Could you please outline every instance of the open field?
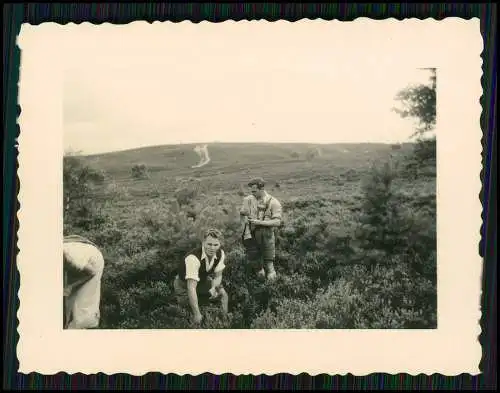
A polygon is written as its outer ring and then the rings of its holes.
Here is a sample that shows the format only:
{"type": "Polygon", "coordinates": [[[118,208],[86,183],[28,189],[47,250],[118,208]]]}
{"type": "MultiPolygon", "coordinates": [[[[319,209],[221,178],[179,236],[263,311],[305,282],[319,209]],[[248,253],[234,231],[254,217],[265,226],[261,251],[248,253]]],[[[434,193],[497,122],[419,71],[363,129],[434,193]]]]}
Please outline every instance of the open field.
{"type": "Polygon", "coordinates": [[[192,169],[200,160],[194,145],[156,146],[105,154],[78,157],[82,162],[101,173],[101,178],[78,203],[81,208],[65,216],[65,230],[89,236],[101,246],[107,262],[103,284],[102,310],[103,328],[190,328],[187,312],[176,305],[172,293],[173,269],[184,253],[196,243],[198,232],[208,225],[219,226],[224,231],[228,265],[224,283],[230,295],[230,319],[222,321],[216,309],[207,308],[206,328],[435,328],[435,168],[429,168],[416,178],[409,178],[404,170],[399,169],[413,149],[413,144],[404,144],[398,150],[383,144],[337,144],[333,145],[208,143],[210,161],[207,165],[192,169]],[[245,272],[245,259],[239,236],[241,232],[237,212],[249,179],[255,176],[265,177],[268,191],[283,203],[286,225],[278,232],[277,269],[280,278],[273,285],[257,282],[245,272]],[[376,180],[373,193],[367,191],[367,186],[374,178],[372,165],[391,161],[389,185],[376,180]],[[143,164],[144,176],[134,176],[132,167],[143,164]],[[193,224],[186,219],[186,213],[197,214],[193,224]],[[380,199],[378,210],[371,207],[380,199]]]}

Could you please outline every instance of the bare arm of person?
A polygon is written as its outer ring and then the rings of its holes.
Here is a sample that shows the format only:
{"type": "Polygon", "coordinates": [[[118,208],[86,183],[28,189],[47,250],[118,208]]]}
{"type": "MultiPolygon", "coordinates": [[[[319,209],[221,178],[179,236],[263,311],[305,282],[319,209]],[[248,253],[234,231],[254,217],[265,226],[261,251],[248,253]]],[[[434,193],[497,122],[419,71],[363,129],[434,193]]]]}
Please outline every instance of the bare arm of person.
{"type": "Polygon", "coordinates": [[[222,310],[224,314],[228,314],[228,295],[224,288],[220,288],[219,293],[219,294],[221,297],[221,302],[222,310]]]}
{"type": "Polygon", "coordinates": [[[193,279],[187,279],[187,292],[190,306],[193,314],[193,318],[195,323],[200,323],[202,319],[202,317],[201,313],[199,309],[197,293],[196,291],[197,285],[197,281],[193,279]]]}
{"type": "Polygon", "coordinates": [[[210,291],[211,293],[211,298],[214,299],[219,296],[221,303],[222,309],[224,314],[228,314],[228,297],[227,293],[223,287],[221,286],[223,273],[220,271],[215,273],[215,277],[212,281],[212,286],[210,291]]]}
{"type": "Polygon", "coordinates": [[[222,282],[222,271],[218,271],[220,272],[215,272],[214,279],[212,280],[211,291],[213,290],[212,295],[212,297],[215,297],[218,292],[218,289],[222,282]]]}

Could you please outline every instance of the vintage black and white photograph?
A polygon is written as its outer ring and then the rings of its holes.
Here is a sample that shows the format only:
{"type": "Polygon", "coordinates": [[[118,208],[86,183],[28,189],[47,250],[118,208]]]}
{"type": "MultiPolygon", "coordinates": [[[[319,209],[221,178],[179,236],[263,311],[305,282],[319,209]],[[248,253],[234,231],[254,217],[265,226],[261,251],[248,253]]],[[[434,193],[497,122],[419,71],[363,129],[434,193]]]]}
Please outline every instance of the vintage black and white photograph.
{"type": "Polygon", "coordinates": [[[159,41],[125,40],[117,28],[81,34],[65,54],[62,103],[64,144],[63,173],[64,289],[61,303],[64,329],[437,329],[436,198],[436,88],[441,70],[431,64],[425,67],[401,67],[381,60],[365,41],[363,56],[356,62],[347,43],[316,40],[322,30],[289,29],[286,35],[264,23],[261,29],[233,28],[229,36],[216,29],[198,29],[190,25],[180,25],[159,41]]]}
{"type": "Polygon", "coordinates": [[[23,26],[18,42],[21,52],[19,108],[19,219],[17,268],[20,276],[17,356],[23,373],[127,373],[138,375],[155,372],[197,375],[204,373],[263,374],[290,373],[367,375],[372,372],[452,375],[478,372],[481,358],[481,258],[478,252],[481,234],[481,36],[477,21],[451,20],[358,20],[347,23],[333,21],[190,23],[83,24],[23,26]]]}

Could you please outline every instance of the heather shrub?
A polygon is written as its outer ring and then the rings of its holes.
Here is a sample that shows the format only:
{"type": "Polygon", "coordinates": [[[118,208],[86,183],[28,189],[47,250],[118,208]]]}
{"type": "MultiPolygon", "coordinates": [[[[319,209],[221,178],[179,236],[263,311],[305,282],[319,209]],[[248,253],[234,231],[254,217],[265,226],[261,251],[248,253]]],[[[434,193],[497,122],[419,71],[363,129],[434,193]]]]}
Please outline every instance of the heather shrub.
{"type": "Polygon", "coordinates": [[[265,329],[275,328],[284,329],[316,329],[327,328],[331,329],[340,328],[354,328],[356,317],[362,306],[362,299],[360,294],[355,290],[351,284],[343,279],[339,279],[325,289],[319,289],[313,299],[283,298],[276,307],[276,312],[269,309],[266,310],[257,317],[252,324],[252,328],[265,329]]]}
{"type": "Polygon", "coordinates": [[[145,179],[149,178],[149,175],[147,167],[145,164],[141,163],[142,164],[135,164],[131,169],[132,176],[137,179],[145,179]]]}
{"type": "Polygon", "coordinates": [[[173,291],[173,282],[177,267],[189,250],[199,245],[203,231],[208,227],[216,227],[222,230],[226,261],[223,282],[229,296],[230,316],[222,317],[219,304],[202,305],[204,318],[201,328],[217,329],[280,328],[427,328],[436,326],[436,209],[433,182],[425,172],[421,172],[418,182],[409,176],[406,165],[398,165],[395,159],[385,165],[375,166],[367,173],[356,170],[346,170],[338,176],[326,177],[323,181],[345,193],[317,193],[296,198],[281,197],[286,218],[284,226],[276,231],[277,245],[276,268],[279,276],[274,283],[261,282],[251,273],[241,242],[241,228],[238,210],[243,192],[242,186],[232,185],[233,193],[224,192],[213,179],[172,179],[168,185],[170,192],[161,194],[161,198],[137,205],[127,191],[132,187],[109,180],[91,176],[92,170],[72,161],[65,165],[66,176],[65,195],[71,195],[71,209],[65,213],[65,232],[74,231],[90,238],[101,246],[106,262],[102,290],[101,314],[103,328],[191,328],[190,310],[177,306],[173,291]]]}

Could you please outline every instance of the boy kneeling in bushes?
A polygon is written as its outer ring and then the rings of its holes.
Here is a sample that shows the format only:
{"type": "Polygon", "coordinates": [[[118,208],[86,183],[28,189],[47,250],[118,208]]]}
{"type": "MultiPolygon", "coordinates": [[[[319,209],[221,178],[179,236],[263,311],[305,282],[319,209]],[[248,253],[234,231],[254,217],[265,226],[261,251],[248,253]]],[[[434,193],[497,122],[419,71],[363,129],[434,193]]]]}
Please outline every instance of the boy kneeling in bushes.
{"type": "Polygon", "coordinates": [[[215,302],[220,301],[223,313],[227,316],[228,310],[228,296],[222,284],[222,274],[225,267],[225,254],[222,248],[222,235],[220,231],[216,229],[208,229],[204,234],[201,244],[196,248],[186,254],[184,260],[180,261],[178,267],[177,274],[174,281],[174,288],[178,303],[183,306],[190,306],[194,323],[200,323],[202,320],[202,315],[199,307],[200,303],[215,302]]]}

